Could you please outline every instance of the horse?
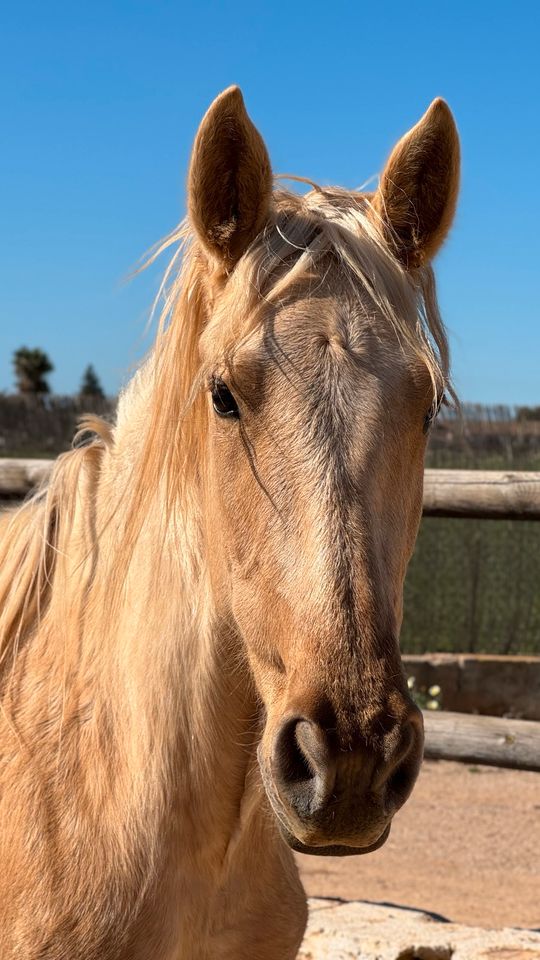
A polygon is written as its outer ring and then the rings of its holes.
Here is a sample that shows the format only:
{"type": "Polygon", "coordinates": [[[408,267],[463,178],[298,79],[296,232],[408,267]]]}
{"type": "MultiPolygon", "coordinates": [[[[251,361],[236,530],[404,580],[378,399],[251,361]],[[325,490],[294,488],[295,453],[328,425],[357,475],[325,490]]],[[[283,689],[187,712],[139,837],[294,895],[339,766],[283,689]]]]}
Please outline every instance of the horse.
{"type": "Polygon", "coordinates": [[[162,308],[153,348],[120,397],[114,424],[89,416],[73,449],[56,459],[48,485],[0,520],[0,955],[7,960],[293,960],[306,927],[306,901],[292,851],[315,855],[361,855],[380,848],[417,778],[423,751],[422,716],[409,695],[399,651],[404,579],[420,521],[426,437],[450,382],[447,340],[437,304],[432,262],[451,225],[459,187],[459,139],[451,111],[439,98],[394,148],[373,193],[320,186],[307,180],[293,188],[274,178],[266,146],[247,113],[239,87],[230,87],[214,100],[197,131],[189,166],[186,219],[154,251],[172,250],[160,293],[162,308]]]}

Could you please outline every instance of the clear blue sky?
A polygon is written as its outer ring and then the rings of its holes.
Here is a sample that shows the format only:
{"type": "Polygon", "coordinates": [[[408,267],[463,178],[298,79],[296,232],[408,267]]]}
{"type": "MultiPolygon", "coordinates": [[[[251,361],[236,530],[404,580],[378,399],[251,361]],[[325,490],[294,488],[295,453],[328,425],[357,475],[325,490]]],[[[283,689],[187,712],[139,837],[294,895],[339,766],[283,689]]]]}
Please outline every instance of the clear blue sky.
{"type": "Polygon", "coordinates": [[[197,123],[214,95],[231,83],[241,84],[249,111],[269,144],[274,168],[352,187],[379,171],[394,141],[419,118],[434,95],[444,95],[455,112],[463,144],[463,183],[458,218],[450,240],[438,260],[440,299],[453,344],[455,376],[462,400],[540,404],[540,81],[540,4],[536,2],[388,2],[278,3],[94,0],[5,3],[0,22],[0,211],[0,389],[12,388],[10,354],[21,344],[46,348],[56,365],[51,384],[58,393],[76,390],[85,364],[93,362],[108,391],[115,391],[148,345],[143,330],[157,280],[156,271],[127,285],[121,281],[143,252],[177,222],[183,213],[186,166],[197,123]]]}

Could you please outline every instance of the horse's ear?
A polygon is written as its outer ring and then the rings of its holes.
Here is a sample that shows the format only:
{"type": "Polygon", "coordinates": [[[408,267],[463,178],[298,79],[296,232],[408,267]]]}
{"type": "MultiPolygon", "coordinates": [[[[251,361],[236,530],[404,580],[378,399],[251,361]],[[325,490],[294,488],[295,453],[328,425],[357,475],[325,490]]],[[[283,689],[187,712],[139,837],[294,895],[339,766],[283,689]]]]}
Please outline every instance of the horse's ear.
{"type": "Polygon", "coordinates": [[[383,172],[379,187],[371,200],[374,212],[389,244],[405,266],[412,269],[422,266],[434,256],[446,237],[454,216],[459,185],[460,151],[458,134],[453,116],[445,101],[439,98],[434,100],[423,117],[396,145],[383,172]]]}
{"type": "Polygon", "coordinates": [[[188,178],[188,209],[191,222],[201,241],[208,251],[222,261],[227,270],[233,266],[260,231],[268,218],[272,188],[272,176],[269,158],[264,142],[247,114],[240,89],[233,85],[215,99],[201,122],[193,147],[188,178]]]}

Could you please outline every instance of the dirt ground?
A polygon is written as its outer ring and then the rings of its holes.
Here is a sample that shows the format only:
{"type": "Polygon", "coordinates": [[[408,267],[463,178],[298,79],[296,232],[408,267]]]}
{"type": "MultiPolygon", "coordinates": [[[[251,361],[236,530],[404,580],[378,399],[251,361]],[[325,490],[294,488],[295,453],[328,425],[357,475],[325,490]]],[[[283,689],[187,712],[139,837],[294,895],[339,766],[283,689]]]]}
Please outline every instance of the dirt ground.
{"type": "Polygon", "coordinates": [[[395,818],[390,838],[381,849],[364,857],[336,858],[298,856],[303,881],[309,896],[338,897],[396,904],[434,912],[452,921],[487,927],[515,926],[540,929],[540,774],[431,761],[425,763],[412,796],[395,818]]]}

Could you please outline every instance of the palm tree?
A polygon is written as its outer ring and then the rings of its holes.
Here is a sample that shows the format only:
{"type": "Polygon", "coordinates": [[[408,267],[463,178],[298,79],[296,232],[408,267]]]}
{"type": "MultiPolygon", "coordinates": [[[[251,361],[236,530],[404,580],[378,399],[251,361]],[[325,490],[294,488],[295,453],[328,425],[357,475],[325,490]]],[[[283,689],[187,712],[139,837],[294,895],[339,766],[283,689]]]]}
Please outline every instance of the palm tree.
{"type": "Polygon", "coordinates": [[[46,376],[54,370],[54,366],[46,353],[39,348],[30,348],[23,346],[14,352],[12,361],[15,373],[18,392],[25,394],[43,394],[51,392],[46,376]]]}

